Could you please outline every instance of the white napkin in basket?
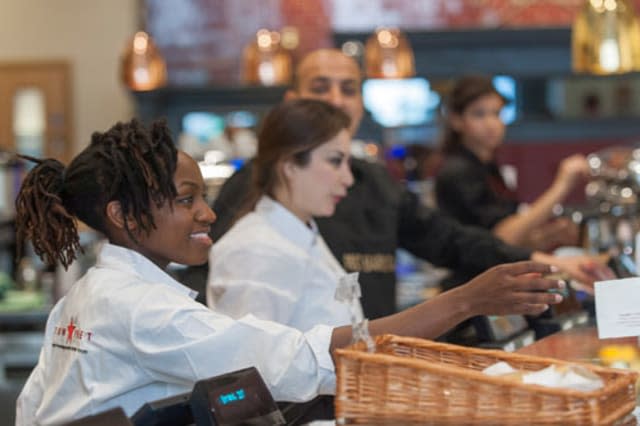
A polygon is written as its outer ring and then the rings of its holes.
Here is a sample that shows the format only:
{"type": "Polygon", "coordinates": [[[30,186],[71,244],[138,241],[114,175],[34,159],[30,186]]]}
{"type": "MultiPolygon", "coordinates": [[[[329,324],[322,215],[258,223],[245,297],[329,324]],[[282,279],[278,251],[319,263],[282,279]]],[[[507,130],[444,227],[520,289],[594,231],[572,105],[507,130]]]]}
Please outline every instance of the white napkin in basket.
{"type": "Polygon", "coordinates": [[[604,384],[601,378],[593,373],[585,367],[574,365],[567,366],[566,368],[562,368],[552,365],[544,369],[536,372],[527,373],[522,376],[523,383],[543,385],[543,386],[573,389],[583,391],[592,391],[602,388],[604,384]]]}
{"type": "Polygon", "coordinates": [[[490,376],[507,376],[527,384],[532,384],[553,387],[579,390],[582,391],[591,391],[599,389],[604,386],[604,382],[599,376],[582,366],[576,365],[560,366],[552,365],[539,371],[529,372],[516,370],[510,365],[504,361],[500,361],[484,369],[483,373],[490,376]]]}
{"type": "Polygon", "coordinates": [[[487,375],[492,376],[500,376],[517,372],[511,365],[504,361],[500,361],[485,368],[482,372],[487,375]]]}

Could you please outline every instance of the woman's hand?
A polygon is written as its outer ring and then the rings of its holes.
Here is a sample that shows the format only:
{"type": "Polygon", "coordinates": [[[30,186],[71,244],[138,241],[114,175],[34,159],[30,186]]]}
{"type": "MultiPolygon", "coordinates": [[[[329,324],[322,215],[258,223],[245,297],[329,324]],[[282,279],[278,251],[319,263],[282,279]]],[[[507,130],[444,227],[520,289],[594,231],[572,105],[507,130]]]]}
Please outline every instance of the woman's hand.
{"type": "Polygon", "coordinates": [[[555,181],[554,183],[563,187],[567,191],[571,191],[577,183],[589,177],[589,166],[586,157],[581,154],[576,154],[566,158],[560,163],[555,181]]]}
{"type": "MultiPolygon", "coordinates": [[[[552,266],[532,261],[528,261],[495,266],[464,285],[454,288],[413,307],[390,316],[377,319],[369,322],[369,329],[372,335],[388,333],[434,339],[468,318],[479,315],[494,315],[517,314],[536,315],[547,309],[549,304],[556,304],[562,301],[562,295],[546,292],[552,289],[563,289],[566,284],[556,279],[548,279],[543,276],[556,271],[552,266]]],[[[352,337],[350,327],[337,327],[332,336],[332,348],[347,345],[352,337]]]]}
{"type": "Polygon", "coordinates": [[[550,264],[555,266],[562,271],[570,275],[571,278],[589,287],[593,287],[594,282],[613,279],[617,278],[613,272],[602,260],[595,256],[554,256],[536,252],[532,256],[533,260],[550,264]]]}
{"type": "Polygon", "coordinates": [[[527,240],[523,245],[534,250],[539,250],[544,252],[548,252],[558,247],[565,246],[577,246],[579,243],[579,228],[571,219],[564,217],[560,217],[551,220],[543,224],[529,233],[527,240]]]}
{"type": "Polygon", "coordinates": [[[560,303],[563,299],[560,294],[547,292],[553,289],[564,289],[567,283],[554,279],[548,279],[543,276],[551,273],[556,270],[549,265],[531,261],[499,265],[488,270],[470,281],[466,284],[451,291],[457,291],[464,292],[464,299],[471,304],[470,311],[477,315],[502,315],[513,314],[536,315],[548,309],[548,305],[560,303]]]}

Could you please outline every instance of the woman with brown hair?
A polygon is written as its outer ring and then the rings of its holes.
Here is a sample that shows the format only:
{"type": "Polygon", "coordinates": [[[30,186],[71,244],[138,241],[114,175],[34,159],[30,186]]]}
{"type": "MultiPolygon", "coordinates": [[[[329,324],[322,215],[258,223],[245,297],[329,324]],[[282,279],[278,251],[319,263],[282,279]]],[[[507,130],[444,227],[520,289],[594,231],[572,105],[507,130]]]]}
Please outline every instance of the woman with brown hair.
{"type": "Polygon", "coordinates": [[[496,150],[503,144],[506,127],[499,115],[507,100],[496,90],[491,79],[481,76],[468,76],[460,79],[451,91],[446,109],[443,137],[444,162],[436,177],[436,194],[438,206],[441,210],[464,224],[484,227],[491,230],[493,234],[509,244],[528,247],[535,250],[548,251],[560,245],[577,245],[577,227],[567,218],[553,218],[553,207],[564,200],[575,187],[588,176],[588,166],[585,157],[579,154],[568,157],[562,161],[552,185],[524,210],[515,193],[505,182],[495,161],[496,150]]]}
{"type": "MultiPolygon", "coordinates": [[[[275,107],[265,119],[258,137],[258,153],[254,160],[252,193],[245,212],[232,227],[212,248],[210,255],[210,271],[207,299],[210,307],[238,319],[248,314],[282,323],[304,331],[318,324],[343,325],[351,323],[348,308],[334,297],[339,280],[346,273],[329,250],[317,230],[314,217],[330,217],[334,212],[337,204],[346,194],[353,180],[349,165],[350,148],[349,119],[339,108],[318,100],[301,99],[282,103],[275,107]]],[[[493,282],[486,279],[495,272],[495,268],[453,291],[468,303],[493,314],[500,312],[518,313],[523,306],[509,296],[500,296],[501,302],[495,300],[496,290],[506,283],[493,282]]],[[[433,318],[439,310],[451,326],[458,323],[450,316],[461,306],[452,306],[448,293],[427,302],[433,304],[433,318]]],[[[509,272],[515,264],[497,267],[509,272]]],[[[441,329],[431,337],[437,337],[446,329],[441,329]]]]}

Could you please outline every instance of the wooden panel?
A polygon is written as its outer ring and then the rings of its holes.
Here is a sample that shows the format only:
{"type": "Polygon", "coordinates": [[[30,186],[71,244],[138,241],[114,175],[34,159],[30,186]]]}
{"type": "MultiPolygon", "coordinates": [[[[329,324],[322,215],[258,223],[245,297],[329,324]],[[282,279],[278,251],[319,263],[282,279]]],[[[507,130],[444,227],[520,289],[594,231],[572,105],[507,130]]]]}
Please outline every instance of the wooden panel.
{"type": "Polygon", "coordinates": [[[13,130],[13,102],[15,94],[20,90],[25,88],[34,87],[42,91],[45,99],[45,138],[44,155],[58,159],[65,162],[70,159],[73,145],[71,139],[72,131],[70,81],[70,66],[64,62],[44,62],[26,63],[0,63],[0,148],[14,150],[16,146],[13,130]]]}
{"type": "Polygon", "coordinates": [[[0,80],[0,149],[10,150],[13,149],[13,140],[12,109],[12,105],[13,99],[11,95],[11,91],[9,85],[2,84],[2,80],[0,80]]]}

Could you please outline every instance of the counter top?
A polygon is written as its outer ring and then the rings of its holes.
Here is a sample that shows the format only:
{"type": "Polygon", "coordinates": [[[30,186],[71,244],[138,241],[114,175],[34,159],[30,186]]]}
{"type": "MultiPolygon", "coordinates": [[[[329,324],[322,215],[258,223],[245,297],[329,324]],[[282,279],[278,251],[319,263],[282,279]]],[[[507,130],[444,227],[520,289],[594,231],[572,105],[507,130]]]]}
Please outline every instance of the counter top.
{"type": "Polygon", "coordinates": [[[555,358],[569,361],[592,362],[598,362],[598,352],[603,346],[617,344],[638,345],[638,338],[631,337],[627,338],[603,339],[599,339],[597,335],[597,329],[594,327],[586,327],[582,328],[575,328],[553,334],[516,351],[523,354],[555,358]]]}

